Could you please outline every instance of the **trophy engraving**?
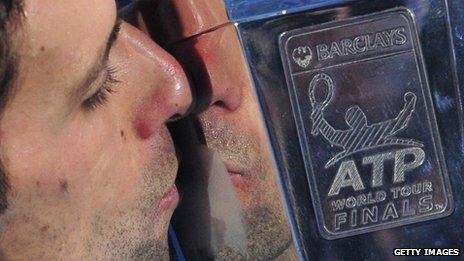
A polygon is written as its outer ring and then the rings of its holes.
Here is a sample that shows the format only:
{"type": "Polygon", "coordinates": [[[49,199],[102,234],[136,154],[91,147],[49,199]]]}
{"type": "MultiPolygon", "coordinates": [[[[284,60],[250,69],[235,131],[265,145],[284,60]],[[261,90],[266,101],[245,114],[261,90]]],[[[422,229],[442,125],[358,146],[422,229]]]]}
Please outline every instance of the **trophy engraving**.
{"type": "Polygon", "coordinates": [[[293,61],[301,67],[303,68],[307,68],[309,65],[312,59],[312,52],[310,48],[306,46],[302,47],[298,47],[294,49],[292,55],[293,61]]]}
{"type": "Polygon", "coordinates": [[[351,107],[346,111],[345,120],[350,128],[346,130],[337,130],[328,123],[324,117],[323,112],[324,109],[330,101],[333,95],[334,84],[331,78],[326,74],[321,73],[316,75],[311,81],[309,91],[309,96],[313,110],[311,114],[311,119],[313,124],[312,131],[313,136],[319,133],[332,145],[342,147],[343,151],[339,153],[328,161],[324,167],[327,168],[345,157],[360,151],[378,147],[378,146],[397,145],[422,147],[423,143],[410,139],[397,138],[394,135],[406,128],[414,111],[417,98],[415,94],[409,92],[404,95],[404,99],[405,103],[403,108],[396,118],[369,125],[365,114],[360,107],[356,105],[351,107]],[[315,96],[315,89],[319,81],[323,81],[327,86],[329,90],[327,97],[321,104],[317,102],[315,96]]]}
{"type": "MultiPolygon", "coordinates": [[[[285,32],[280,36],[280,48],[301,149],[310,186],[312,200],[320,233],[325,239],[335,239],[447,216],[453,211],[452,198],[425,70],[413,17],[406,9],[397,9],[387,12],[285,32]],[[314,56],[301,66],[295,60],[295,50],[306,45],[308,50],[315,50],[314,56]]],[[[297,57],[304,57],[300,52],[297,57]]]]}

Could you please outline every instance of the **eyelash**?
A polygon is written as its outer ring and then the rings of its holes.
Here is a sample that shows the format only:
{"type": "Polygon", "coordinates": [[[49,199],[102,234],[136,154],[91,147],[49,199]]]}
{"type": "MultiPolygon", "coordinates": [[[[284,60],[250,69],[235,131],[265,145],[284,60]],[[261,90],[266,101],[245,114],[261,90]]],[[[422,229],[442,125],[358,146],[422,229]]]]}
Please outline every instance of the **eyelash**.
{"type": "Polygon", "coordinates": [[[106,65],[105,71],[105,77],[104,81],[96,93],[84,101],[83,105],[86,109],[93,110],[100,106],[103,106],[107,101],[108,95],[115,92],[114,88],[116,84],[120,82],[116,77],[117,72],[117,68],[113,66],[106,65]]]}

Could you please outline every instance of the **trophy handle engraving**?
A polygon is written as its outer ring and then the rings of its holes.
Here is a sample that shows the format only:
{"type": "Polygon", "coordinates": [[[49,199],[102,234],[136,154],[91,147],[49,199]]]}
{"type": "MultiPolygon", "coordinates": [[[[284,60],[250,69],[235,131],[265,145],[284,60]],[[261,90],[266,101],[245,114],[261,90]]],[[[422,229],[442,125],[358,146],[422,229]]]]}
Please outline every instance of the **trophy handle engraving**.
{"type": "Polygon", "coordinates": [[[332,99],[333,95],[334,85],[333,81],[330,76],[324,73],[317,74],[311,81],[309,89],[309,97],[312,107],[312,111],[311,118],[313,122],[312,131],[312,135],[318,135],[320,129],[326,127],[331,127],[324,119],[322,111],[328,104],[332,99]],[[324,82],[327,88],[327,94],[325,98],[322,102],[317,101],[315,92],[317,85],[320,81],[324,82]]]}

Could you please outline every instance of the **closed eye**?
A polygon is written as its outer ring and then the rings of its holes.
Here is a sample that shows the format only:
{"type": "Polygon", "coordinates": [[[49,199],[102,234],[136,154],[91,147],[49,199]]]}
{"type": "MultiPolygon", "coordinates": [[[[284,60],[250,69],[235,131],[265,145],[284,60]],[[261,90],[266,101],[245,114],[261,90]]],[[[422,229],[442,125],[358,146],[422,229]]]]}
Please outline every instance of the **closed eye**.
{"type": "Polygon", "coordinates": [[[83,103],[84,108],[88,110],[94,110],[99,107],[105,105],[108,99],[108,95],[114,93],[116,85],[120,82],[116,77],[117,73],[117,69],[115,66],[105,65],[104,73],[105,73],[104,79],[102,83],[96,92],[90,97],[86,99],[83,103]]]}

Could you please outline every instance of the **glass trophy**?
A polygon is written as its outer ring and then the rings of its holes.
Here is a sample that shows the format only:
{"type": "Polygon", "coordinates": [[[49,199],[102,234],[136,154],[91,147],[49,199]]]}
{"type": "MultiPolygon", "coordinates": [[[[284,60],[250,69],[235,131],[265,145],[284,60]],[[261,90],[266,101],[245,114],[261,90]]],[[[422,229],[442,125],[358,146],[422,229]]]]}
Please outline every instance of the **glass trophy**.
{"type": "Polygon", "coordinates": [[[463,6],[457,1],[335,1],[273,1],[231,1],[229,13],[237,21],[237,26],[271,142],[274,156],[282,179],[299,253],[302,259],[356,259],[371,260],[392,258],[394,248],[410,248],[457,247],[463,244],[462,211],[462,114],[460,74],[462,62],[457,53],[461,52],[462,19],[457,10],[463,6]]]}
{"type": "Polygon", "coordinates": [[[218,0],[163,0],[142,9],[142,16],[132,16],[133,23],[143,28],[182,63],[193,83],[197,103],[192,116],[170,127],[183,159],[178,179],[182,201],[174,216],[172,224],[177,237],[176,244],[186,259],[317,260],[373,260],[392,259],[396,248],[457,248],[463,246],[463,133],[463,114],[462,101],[464,62],[464,2],[455,0],[218,0]]]}

